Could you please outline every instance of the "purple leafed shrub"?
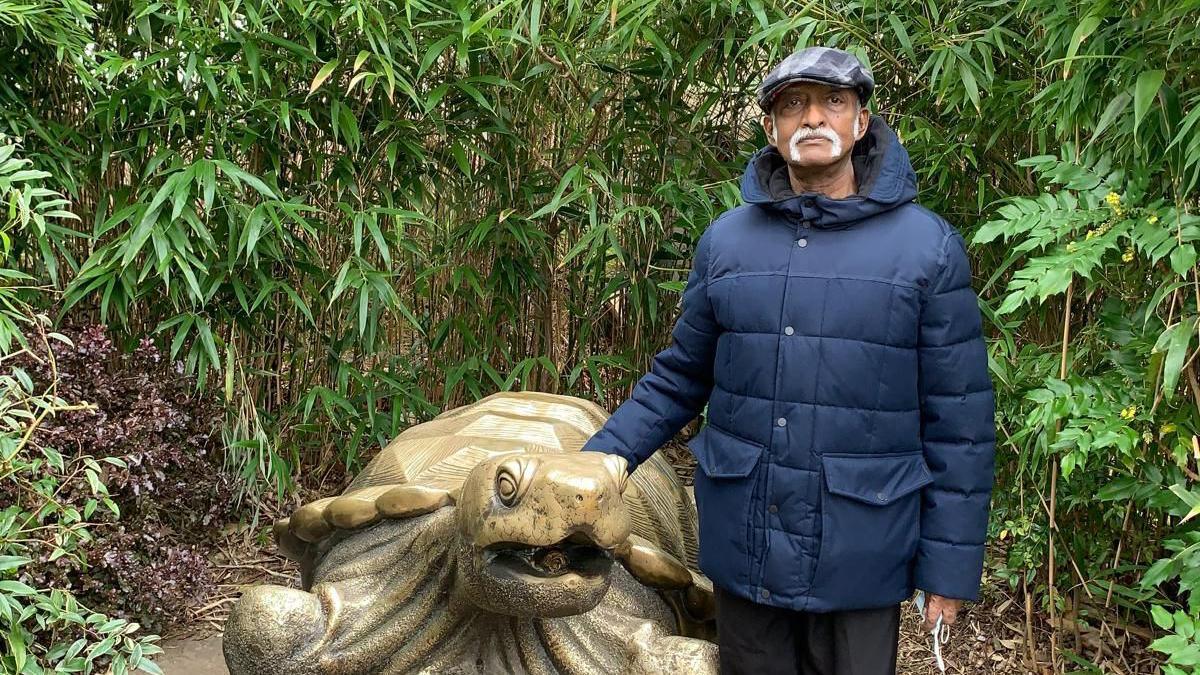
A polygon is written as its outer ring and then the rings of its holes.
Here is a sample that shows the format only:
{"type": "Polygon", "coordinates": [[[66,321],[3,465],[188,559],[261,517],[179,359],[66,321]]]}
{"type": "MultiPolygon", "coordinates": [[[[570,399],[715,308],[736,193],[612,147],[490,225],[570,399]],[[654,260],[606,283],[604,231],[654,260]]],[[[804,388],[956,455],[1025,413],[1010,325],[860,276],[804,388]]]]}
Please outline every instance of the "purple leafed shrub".
{"type": "MultiPolygon", "coordinates": [[[[121,459],[127,468],[101,462],[101,476],[120,515],[96,504],[85,480],[65,481],[56,499],[83,512],[95,540],[82,546],[84,562],[56,553],[53,540],[36,544],[30,556],[35,561],[23,570],[32,586],[67,589],[93,610],[136,621],[160,631],[188,618],[187,610],[208,593],[214,580],[207,556],[223,526],[234,516],[234,477],[222,471],[219,425],[222,411],[214,400],[194,394],[192,382],[149,339],[143,339],[135,350],[125,354],[114,346],[103,326],[66,327],[60,331],[74,342],[74,346],[51,341],[58,380],[57,395],[65,401],[94,403],[95,409],[64,412],[41,422],[34,439],[38,445],[58,450],[69,467],[73,458],[89,455],[98,461],[110,456],[121,459]]],[[[55,373],[48,358],[39,363],[25,355],[18,359],[40,392],[53,382],[55,373]]],[[[0,503],[19,496],[0,494],[0,503]]]]}

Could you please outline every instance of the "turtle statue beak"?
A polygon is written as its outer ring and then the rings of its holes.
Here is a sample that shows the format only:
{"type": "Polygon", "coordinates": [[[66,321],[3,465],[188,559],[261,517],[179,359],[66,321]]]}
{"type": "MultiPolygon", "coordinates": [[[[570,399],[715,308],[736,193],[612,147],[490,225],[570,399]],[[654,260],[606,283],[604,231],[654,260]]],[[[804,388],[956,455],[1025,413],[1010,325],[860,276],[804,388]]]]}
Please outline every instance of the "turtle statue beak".
{"type": "Polygon", "coordinates": [[[628,483],[627,462],[621,457],[599,453],[544,454],[534,455],[521,453],[493,458],[476,466],[465,481],[457,512],[459,526],[455,591],[461,600],[488,611],[524,617],[559,617],[584,613],[596,606],[608,591],[615,555],[628,540],[632,524],[622,495],[628,483]]]}

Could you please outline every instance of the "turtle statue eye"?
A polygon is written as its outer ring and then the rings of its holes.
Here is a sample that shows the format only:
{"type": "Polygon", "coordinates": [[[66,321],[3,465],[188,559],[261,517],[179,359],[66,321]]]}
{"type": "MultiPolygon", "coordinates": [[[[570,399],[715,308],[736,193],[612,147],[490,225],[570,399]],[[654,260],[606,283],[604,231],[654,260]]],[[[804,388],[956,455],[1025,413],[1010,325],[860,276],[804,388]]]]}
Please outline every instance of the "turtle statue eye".
{"type": "Polygon", "coordinates": [[[495,481],[495,493],[503,504],[510,507],[515,505],[523,495],[527,481],[525,476],[528,466],[518,458],[512,458],[500,464],[497,470],[495,481]]]}
{"type": "Polygon", "coordinates": [[[518,490],[518,477],[513,475],[502,466],[496,477],[496,493],[499,497],[502,503],[507,506],[512,506],[516,501],[518,490]]]}
{"type": "Polygon", "coordinates": [[[497,468],[494,486],[494,491],[501,503],[508,507],[512,507],[523,498],[533,480],[537,470],[538,463],[535,458],[524,456],[510,458],[500,464],[497,468]]]}

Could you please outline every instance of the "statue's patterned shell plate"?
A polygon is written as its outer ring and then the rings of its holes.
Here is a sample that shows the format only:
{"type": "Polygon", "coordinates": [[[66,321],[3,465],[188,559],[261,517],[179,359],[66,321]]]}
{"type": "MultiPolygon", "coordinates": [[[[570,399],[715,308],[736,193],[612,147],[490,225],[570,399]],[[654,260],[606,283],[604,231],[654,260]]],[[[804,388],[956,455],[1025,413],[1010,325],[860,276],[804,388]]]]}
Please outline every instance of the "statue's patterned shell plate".
{"type": "MultiPolygon", "coordinates": [[[[299,559],[306,573],[316,566],[327,546],[314,547],[316,555],[298,555],[301,549],[310,549],[287,535],[292,534],[307,542],[320,542],[339,528],[356,528],[399,513],[416,515],[444,505],[443,493],[455,494],[473,467],[485,459],[509,452],[544,453],[576,453],[608,418],[606,410],[587,400],[569,396],[527,391],[496,393],[472,403],[447,410],[429,421],[407,428],[374,457],[340,497],[323,498],[301,508],[288,520],[278,522],[274,531],[283,549],[299,559]],[[399,486],[407,486],[405,508],[392,513],[379,513],[381,497],[399,486]],[[415,497],[420,504],[414,509],[410,502],[415,497]]],[[[661,454],[655,454],[631,475],[623,496],[630,517],[632,534],[687,565],[695,583],[712,588],[697,568],[697,514],[693,499],[661,454]]]]}

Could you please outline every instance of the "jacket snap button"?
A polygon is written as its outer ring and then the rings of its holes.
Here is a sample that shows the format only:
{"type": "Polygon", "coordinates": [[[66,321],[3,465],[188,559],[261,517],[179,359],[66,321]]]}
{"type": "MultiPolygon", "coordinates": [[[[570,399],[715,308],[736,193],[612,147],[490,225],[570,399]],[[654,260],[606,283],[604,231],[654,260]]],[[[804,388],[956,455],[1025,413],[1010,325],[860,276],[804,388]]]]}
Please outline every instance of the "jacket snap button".
{"type": "Polygon", "coordinates": [[[786,426],[787,422],[785,418],[781,417],[777,419],[777,425],[781,427],[786,426]]]}
{"type": "Polygon", "coordinates": [[[878,492],[876,496],[878,500],[878,501],[882,502],[886,501],[886,494],[882,492],[878,492]]]}
{"type": "Polygon", "coordinates": [[[765,599],[769,598],[770,594],[768,590],[764,588],[760,590],[760,597],[764,599],[765,599]]]}
{"type": "Polygon", "coordinates": [[[802,248],[807,246],[807,241],[805,238],[801,238],[796,241],[797,245],[798,246],[802,248]]]}
{"type": "Polygon", "coordinates": [[[773,504],[771,504],[768,509],[770,513],[777,513],[778,509],[777,505],[773,504]]]}
{"type": "Polygon", "coordinates": [[[793,327],[789,326],[785,327],[784,331],[786,335],[791,335],[795,332],[794,331],[793,327]]]}

